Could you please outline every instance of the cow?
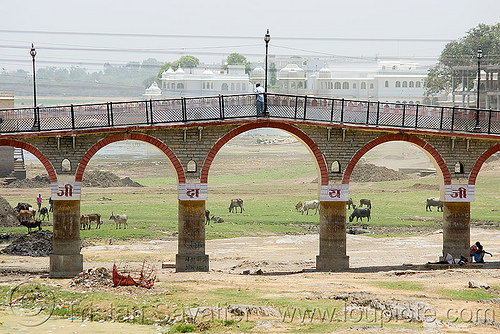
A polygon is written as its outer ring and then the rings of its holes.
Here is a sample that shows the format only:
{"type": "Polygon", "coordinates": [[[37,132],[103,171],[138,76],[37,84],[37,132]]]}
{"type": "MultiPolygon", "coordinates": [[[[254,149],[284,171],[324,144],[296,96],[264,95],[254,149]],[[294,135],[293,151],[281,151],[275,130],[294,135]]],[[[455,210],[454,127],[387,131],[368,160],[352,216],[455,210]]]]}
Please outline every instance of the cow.
{"type": "Polygon", "coordinates": [[[241,214],[243,210],[244,212],[243,204],[243,200],[241,199],[232,199],[229,208],[229,212],[233,213],[233,209],[237,214],[237,209],[239,206],[240,210],[240,212],[241,214]]]}
{"type": "Polygon", "coordinates": [[[210,212],[209,210],[205,210],[205,225],[210,225],[210,212]]]}
{"type": "Polygon", "coordinates": [[[437,207],[437,211],[443,211],[443,203],[439,198],[433,197],[431,197],[426,199],[426,211],[431,211],[432,213],[432,206],[436,206],[437,207]]]}
{"type": "Polygon", "coordinates": [[[18,202],[17,206],[13,208],[18,212],[19,214],[20,210],[30,210],[28,209],[33,208],[31,207],[33,206],[28,203],[24,203],[18,202]]]}
{"type": "Polygon", "coordinates": [[[300,211],[303,214],[305,211],[308,216],[308,211],[311,210],[316,209],[315,214],[317,214],[319,207],[320,202],[317,200],[315,200],[311,201],[305,201],[300,211]]]}
{"type": "Polygon", "coordinates": [[[90,229],[90,225],[89,216],[86,214],[84,214],[80,216],[80,230],[90,229]]]}
{"type": "Polygon", "coordinates": [[[349,197],[348,202],[347,200],[346,204],[349,210],[350,208],[351,210],[351,206],[354,210],[355,208],[355,206],[353,202],[352,198],[349,197]]]}
{"type": "Polygon", "coordinates": [[[41,220],[44,221],[46,216],[47,216],[47,219],[50,220],[49,212],[47,208],[48,207],[45,207],[41,208],[41,209],[39,213],[39,218],[42,217],[41,220]]]}
{"type": "Polygon", "coordinates": [[[298,201],[300,202],[296,203],[295,207],[297,212],[301,209],[303,205],[302,201],[298,201]]]}
{"type": "Polygon", "coordinates": [[[101,219],[101,215],[97,213],[92,213],[94,214],[89,214],[87,215],[89,219],[88,224],[88,228],[91,229],[91,226],[94,221],[96,224],[96,229],[100,229],[100,227],[102,223],[101,219]]]}
{"type": "Polygon", "coordinates": [[[370,219],[370,213],[371,209],[366,207],[358,207],[354,209],[352,213],[349,217],[349,222],[352,222],[355,216],[356,218],[356,223],[360,218],[362,222],[362,220],[364,217],[368,218],[368,222],[370,219]]]}
{"type": "Polygon", "coordinates": [[[23,222],[29,221],[29,220],[34,218],[33,213],[32,211],[28,210],[20,210],[17,216],[18,220],[22,223],[23,222]]]}
{"type": "Polygon", "coordinates": [[[113,211],[112,214],[109,219],[114,221],[116,225],[116,229],[121,228],[121,225],[125,226],[124,227],[124,229],[126,229],[127,223],[128,218],[126,214],[120,214],[114,215],[113,211]]]}
{"type": "Polygon", "coordinates": [[[213,223],[224,223],[224,222],[223,218],[216,216],[212,216],[212,218],[211,219],[213,223]]]}
{"type": "Polygon", "coordinates": [[[39,220],[34,220],[22,221],[21,224],[22,225],[27,227],[29,234],[31,231],[31,229],[39,227],[38,228],[38,230],[42,230],[41,226],[42,222],[42,221],[38,219],[39,220]]]}
{"type": "Polygon", "coordinates": [[[360,199],[360,203],[359,207],[363,207],[365,205],[370,209],[372,208],[371,203],[372,202],[368,199],[360,199]]]}

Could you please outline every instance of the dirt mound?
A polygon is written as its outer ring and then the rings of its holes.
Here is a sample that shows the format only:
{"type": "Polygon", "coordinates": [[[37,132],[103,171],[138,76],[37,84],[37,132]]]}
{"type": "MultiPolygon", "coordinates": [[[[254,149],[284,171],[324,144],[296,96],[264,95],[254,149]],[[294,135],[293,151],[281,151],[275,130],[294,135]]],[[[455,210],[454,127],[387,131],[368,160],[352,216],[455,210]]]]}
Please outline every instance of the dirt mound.
{"type": "Polygon", "coordinates": [[[0,196],[0,227],[9,227],[18,226],[19,222],[17,218],[17,213],[12,207],[4,198],[0,196]]]}
{"type": "Polygon", "coordinates": [[[52,244],[53,232],[44,230],[46,231],[38,231],[22,236],[15,240],[8,246],[1,251],[1,253],[11,255],[25,256],[40,257],[46,257],[50,255],[53,251],[53,242],[52,244]]]}
{"type": "MultiPolygon", "coordinates": [[[[130,179],[129,177],[121,178],[111,172],[101,171],[90,171],[85,173],[81,184],[85,187],[99,187],[103,188],[114,187],[144,187],[140,184],[130,179]]],[[[42,188],[50,186],[50,181],[47,175],[39,175],[31,179],[17,180],[7,185],[8,188],[42,188]]]]}
{"type": "Polygon", "coordinates": [[[86,173],[85,173],[82,181],[82,185],[86,187],[99,187],[103,188],[112,187],[143,187],[142,185],[132,180],[128,176],[122,179],[113,173],[104,171],[91,171],[86,173]]]}
{"type": "Polygon", "coordinates": [[[373,182],[392,181],[403,180],[412,178],[406,174],[402,172],[391,169],[381,166],[377,166],[373,164],[360,161],[355,167],[351,175],[350,181],[357,182],[373,182]]]}

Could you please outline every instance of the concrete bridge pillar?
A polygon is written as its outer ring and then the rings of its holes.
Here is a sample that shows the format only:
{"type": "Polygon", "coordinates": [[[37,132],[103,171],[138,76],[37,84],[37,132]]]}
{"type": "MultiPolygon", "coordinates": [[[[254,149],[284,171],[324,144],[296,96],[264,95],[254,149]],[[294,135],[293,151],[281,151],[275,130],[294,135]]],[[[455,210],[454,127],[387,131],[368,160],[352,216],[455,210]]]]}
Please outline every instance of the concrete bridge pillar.
{"type": "Polygon", "coordinates": [[[346,201],[333,202],[327,201],[320,201],[320,219],[319,254],[316,258],[316,271],[341,271],[349,268],[349,258],[346,254],[346,201]]]}
{"type": "Polygon", "coordinates": [[[461,257],[459,256],[469,257],[470,238],[470,202],[443,202],[444,205],[443,210],[443,257],[449,252],[455,259],[461,257]]]}
{"type": "Polygon", "coordinates": [[[209,269],[209,257],[205,253],[205,200],[178,200],[178,226],[179,230],[178,239],[178,253],[176,256],[176,272],[191,272],[196,271],[207,272],[209,269]]]}
{"type": "Polygon", "coordinates": [[[83,271],[83,257],[80,253],[80,200],[54,200],[53,205],[53,254],[50,255],[50,272],[49,276],[52,278],[63,278],[74,277],[83,271]]]}

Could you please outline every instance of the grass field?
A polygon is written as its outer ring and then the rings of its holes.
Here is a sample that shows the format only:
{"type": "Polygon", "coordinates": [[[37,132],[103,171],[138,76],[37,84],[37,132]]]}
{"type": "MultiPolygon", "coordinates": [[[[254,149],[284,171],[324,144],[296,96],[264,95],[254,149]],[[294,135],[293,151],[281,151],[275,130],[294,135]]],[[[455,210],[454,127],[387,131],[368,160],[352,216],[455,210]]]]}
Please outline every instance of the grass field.
{"type": "MultiPolygon", "coordinates": [[[[241,236],[268,235],[306,232],[305,225],[319,225],[319,216],[312,212],[308,215],[296,212],[294,208],[296,202],[318,198],[318,184],[313,182],[316,171],[313,164],[288,164],[280,168],[262,168],[237,175],[216,175],[209,177],[209,196],[205,206],[213,215],[222,217],[225,223],[206,228],[207,239],[241,236]],[[228,213],[228,206],[231,198],[243,198],[245,209],[244,213],[228,213]],[[309,182],[289,182],[299,176],[309,175],[309,182]]],[[[146,187],[142,188],[82,188],[81,213],[100,213],[105,223],[101,230],[81,231],[81,238],[114,238],[118,239],[139,238],[160,238],[172,235],[177,229],[177,203],[176,180],[173,176],[155,177],[149,176],[141,177],[132,178],[146,187]],[[128,214],[129,220],[129,229],[117,231],[108,219],[112,212],[128,214]],[[102,197],[111,198],[111,201],[100,201],[102,197]]],[[[434,186],[438,184],[437,176],[399,181],[356,183],[350,184],[350,195],[356,203],[361,198],[369,198],[372,202],[372,217],[367,226],[410,226],[431,225],[439,227],[442,214],[435,211],[425,212],[425,198],[439,195],[438,191],[428,190],[424,187],[414,187],[415,184],[434,186]]],[[[499,222],[498,188],[500,187],[500,178],[492,177],[479,177],[476,189],[476,199],[471,206],[471,221],[492,222],[499,222]]],[[[47,193],[48,189],[27,189],[22,196],[3,196],[14,206],[19,202],[30,202],[38,192],[47,193]]],[[[5,228],[2,232],[23,232],[25,228],[5,228]]]]}

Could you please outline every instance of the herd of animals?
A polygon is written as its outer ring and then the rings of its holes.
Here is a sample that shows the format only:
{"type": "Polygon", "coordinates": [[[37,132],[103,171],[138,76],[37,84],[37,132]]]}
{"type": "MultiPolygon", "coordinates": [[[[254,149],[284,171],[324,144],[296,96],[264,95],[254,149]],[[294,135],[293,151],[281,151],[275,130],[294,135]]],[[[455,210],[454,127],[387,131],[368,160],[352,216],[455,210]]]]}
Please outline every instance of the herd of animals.
{"type": "MultiPolygon", "coordinates": [[[[28,227],[28,233],[35,228],[42,229],[41,225],[45,218],[50,219],[49,214],[49,210],[45,207],[41,208],[38,214],[38,219],[36,219],[37,211],[29,203],[20,203],[14,208],[18,213],[17,217],[22,226],[28,227]]],[[[355,205],[351,197],[346,203],[348,209],[354,209],[349,217],[349,222],[353,222],[355,217],[357,222],[366,218],[370,221],[372,205],[370,199],[360,199],[359,207],[355,205]]],[[[97,230],[102,224],[101,215],[96,212],[91,214],[82,214],[80,217],[80,230],[90,229],[94,222],[97,230]]],[[[294,206],[297,212],[309,214],[309,210],[315,210],[313,214],[317,214],[320,208],[320,204],[319,200],[313,200],[304,202],[300,201],[294,206]]],[[[114,214],[113,211],[109,219],[114,221],[116,230],[122,227],[126,230],[128,217],[124,214],[114,214]]],[[[443,211],[443,203],[439,198],[431,197],[426,199],[426,211],[432,211],[432,207],[437,207],[437,211],[443,211]]],[[[243,199],[232,199],[228,208],[229,213],[238,213],[238,207],[241,214],[244,210],[243,205],[243,199]]],[[[205,224],[212,226],[211,223],[224,223],[224,218],[212,215],[210,218],[210,211],[205,209],[205,224]]]]}
{"type": "MultiPolygon", "coordinates": [[[[16,207],[14,207],[17,213],[17,217],[21,225],[27,227],[29,234],[32,229],[38,228],[38,230],[42,230],[41,224],[46,218],[50,221],[49,211],[46,207],[42,207],[39,212],[28,203],[18,203],[16,207]],[[38,213],[38,219],[36,218],[38,213]]],[[[101,215],[97,213],[90,214],[82,214],[80,217],[80,230],[90,229],[93,223],[96,225],[96,229],[99,229],[103,223],[101,219],[101,215]]],[[[127,225],[128,216],[124,214],[114,214],[113,211],[109,219],[115,222],[116,229],[123,227],[125,229],[127,225]]]]}

